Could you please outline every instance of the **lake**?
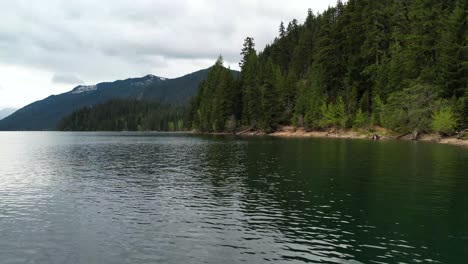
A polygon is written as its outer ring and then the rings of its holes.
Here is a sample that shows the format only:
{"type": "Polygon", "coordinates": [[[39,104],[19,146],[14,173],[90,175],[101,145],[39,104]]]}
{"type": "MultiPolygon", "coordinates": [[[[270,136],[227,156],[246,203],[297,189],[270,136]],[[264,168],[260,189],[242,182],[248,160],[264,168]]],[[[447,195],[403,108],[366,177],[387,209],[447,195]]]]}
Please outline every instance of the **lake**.
{"type": "Polygon", "coordinates": [[[467,263],[468,257],[468,152],[467,148],[420,142],[381,141],[334,139],[286,139],[267,137],[198,136],[194,135],[145,133],[1,132],[0,140],[0,263],[7,263],[244,263],[467,263]]]}

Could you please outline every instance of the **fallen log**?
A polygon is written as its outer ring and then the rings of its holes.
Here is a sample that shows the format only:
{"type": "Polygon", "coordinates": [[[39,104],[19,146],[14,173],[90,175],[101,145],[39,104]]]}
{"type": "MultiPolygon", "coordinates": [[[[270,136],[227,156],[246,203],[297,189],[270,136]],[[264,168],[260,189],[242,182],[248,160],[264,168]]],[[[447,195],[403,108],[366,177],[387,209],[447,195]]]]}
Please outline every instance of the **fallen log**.
{"type": "Polygon", "coordinates": [[[457,134],[457,139],[459,139],[459,140],[463,139],[468,132],[468,129],[464,129],[466,130],[463,130],[458,133],[457,134]]]}
{"type": "Polygon", "coordinates": [[[242,135],[248,132],[252,131],[252,127],[247,129],[246,129],[235,134],[239,135],[242,135]]]}
{"type": "Polygon", "coordinates": [[[406,133],[405,133],[396,137],[397,140],[398,138],[398,140],[410,134],[412,134],[412,132],[408,132],[406,133]]]}

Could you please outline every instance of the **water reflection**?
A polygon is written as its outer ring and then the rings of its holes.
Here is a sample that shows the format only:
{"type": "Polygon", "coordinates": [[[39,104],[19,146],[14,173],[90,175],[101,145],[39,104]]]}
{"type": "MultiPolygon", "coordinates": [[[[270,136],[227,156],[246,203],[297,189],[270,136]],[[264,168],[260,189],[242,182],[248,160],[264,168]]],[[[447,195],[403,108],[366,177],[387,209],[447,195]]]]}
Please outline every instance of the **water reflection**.
{"type": "Polygon", "coordinates": [[[414,144],[406,142],[375,142],[352,140],[201,137],[130,133],[10,133],[0,134],[0,181],[0,254],[9,263],[146,263],[151,262],[174,263],[285,263],[376,263],[419,262],[457,263],[467,258],[468,235],[467,196],[468,180],[464,176],[468,155],[464,149],[430,144],[414,144]]]}

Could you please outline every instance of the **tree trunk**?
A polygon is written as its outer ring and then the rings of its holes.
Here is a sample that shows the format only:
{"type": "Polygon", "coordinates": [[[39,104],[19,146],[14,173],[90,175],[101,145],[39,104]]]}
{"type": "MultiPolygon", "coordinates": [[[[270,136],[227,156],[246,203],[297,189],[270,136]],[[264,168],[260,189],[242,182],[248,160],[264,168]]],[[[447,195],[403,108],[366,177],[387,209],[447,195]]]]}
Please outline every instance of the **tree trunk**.
{"type": "Polygon", "coordinates": [[[396,139],[400,139],[412,133],[410,132],[406,132],[408,133],[405,133],[396,137],[396,139]]]}
{"type": "Polygon", "coordinates": [[[251,131],[252,130],[252,126],[251,128],[246,129],[235,134],[240,135],[242,135],[246,133],[247,132],[251,131]]]}

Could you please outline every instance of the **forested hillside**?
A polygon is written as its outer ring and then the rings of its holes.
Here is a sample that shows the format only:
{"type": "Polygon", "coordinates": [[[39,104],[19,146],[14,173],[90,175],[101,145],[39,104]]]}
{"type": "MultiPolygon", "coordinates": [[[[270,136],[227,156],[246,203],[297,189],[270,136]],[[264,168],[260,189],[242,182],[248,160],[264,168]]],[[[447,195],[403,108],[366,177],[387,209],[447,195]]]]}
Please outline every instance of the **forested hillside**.
{"type": "MultiPolygon", "coordinates": [[[[81,85],[68,92],[57,95],[52,95],[42,100],[30,104],[20,109],[13,114],[0,121],[0,130],[51,130],[56,129],[60,120],[83,107],[87,108],[113,99],[134,99],[150,101],[156,101],[163,104],[184,105],[188,103],[198,90],[199,83],[206,78],[208,69],[204,69],[183,76],[178,78],[169,79],[152,75],[148,75],[140,78],[131,78],[124,80],[119,80],[112,82],[107,82],[86,86],[81,85]]],[[[238,73],[233,71],[232,74],[236,75],[238,73]]]]}
{"type": "Polygon", "coordinates": [[[270,131],[281,125],[303,126],[307,129],[346,128],[367,128],[373,126],[382,126],[397,132],[415,131],[449,133],[468,126],[468,98],[467,87],[468,67],[467,0],[454,1],[414,0],[410,1],[390,0],[350,0],[345,3],[338,1],[337,5],[318,15],[309,10],[303,25],[296,20],[280,24],[278,37],[260,52],[256,50],[253,38],[247,37],[242,49],[241,74],[236,81],[222,65],[221,57],[210,70],[207,79],[201,84],[197,96],[192,102],[188,126],[199,131],[229,131],[248,128],[270,131]]]}
{"type": "Polygon", "coordinates": [[[186,110],[182,107],[169,106],[154,102],[135,100],[116,99],[91,107],[86,107],[79,110],[64,118],[59,124],[58,129],[65,131],[172,131],[181,130],[185,127],[183,121],[186,110]]]}

